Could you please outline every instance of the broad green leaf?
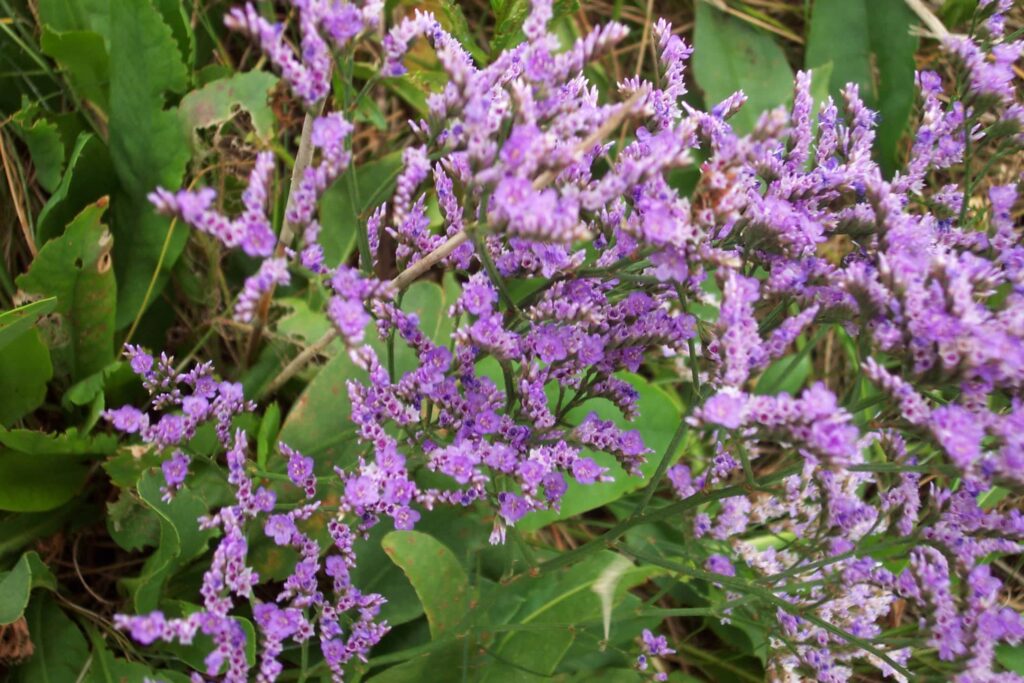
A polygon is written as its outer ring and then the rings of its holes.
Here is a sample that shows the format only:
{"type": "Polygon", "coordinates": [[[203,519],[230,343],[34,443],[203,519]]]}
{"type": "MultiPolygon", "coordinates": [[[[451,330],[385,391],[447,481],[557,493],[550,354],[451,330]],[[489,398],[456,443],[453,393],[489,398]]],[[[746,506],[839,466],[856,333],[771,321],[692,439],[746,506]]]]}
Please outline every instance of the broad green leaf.
{"type": "Polygon", "coordinates": [[[178,0],[154,0],[155,7],[159,10],[164,21],[171,29],[172,34],[178,46],[181,58],[186,67],[190,70],[195,66],[196,50],[196,40],[192,26],[194,10],[192,6],[178,0]]]}
{"type": "MultiPolygon", "coordinates": [[[[524,597],[523,604],[508,623],[536,627],[549,624],[552,628],[513,630],[499,638],[494,648],[500,658],[529,671],[546,676],[553,673],[572,644],[583,622],[594,621],[600,624],[608,602],[613,607],[624,599],[629,589],[647,580],[653,571],[650,567],[622,567],[620,557],[610,552],[601,552],[566,570],[538,576],[523,575],[503,588],[524,597]],[[615,586],[606,585],[610,568],[616,573],[615,586]],[[604,600],[597,594],[597,587],[608,593],[604,600]]],[[[520,675],[513,666],[491,666],[484,680],[494,682],[506,680],[520,675]]]]}
{"type": "Polygon", "coordinates": [[[357,231],[365,229],[365,221],[360,218],[385,200],[393,190],[397,176],[402,166],[402,153],[396,151],[344,173],[326,190],[321,200],[320,211],[322,229],[320,237],[326,263],[332,267],[346,260],[355,247],[357,231]],[[354,172],[356,179],[355,197],[351,195],[348,175],[354,172]]]}
{"type": "Polygon", "coordinates": [[[155,290],[144,304],[150,304],[165,282],[186,241],[187,228],[179,224],[170,234],[170,220],[155,214],[145,196],[157,186],[175,189],[180,185],[189,157],[188,142],[175,110],[164,110],[165,91],[181,92],[186,88],[187,74],[170,29],[150,0],[117,0],[110,18],[110,154],[123,191],[114,196],[113,227],[115,239],[114,263],[120,285],[117,309],[117,327],[124,327],[133,320],[142,307],[154,271],[158,274],[155,290]]]}
{"type": "Polygon", "coordinates": [[[647,446],[654,451],[648,455],[648,461],[642,468],[644,478],[628,476],[612,455],[587,451],[583,453],[608,469],[614,482],[580,485],[569,477],[569,487],[562,501],[560,512],[547,511],[530,513],[516,525],[522,531],[536,530],[557,520],[575,516],[614,501],[644,485],[648,477],[652,476],[682,417],[681,411],[675,399],[661,388],[649,383],[642,377],[626,373],[620,377],[629,382],[639,393],[639,417],[633,422],[626,421],[617,408],[605,399],[592,400],[569,413],[569,423],[578,424],[593,410],[601,419],[612,420],[622,428],[639,430],[647,446]]]}
{"type": "Polygon", "coordinates": [[[103,394],[109,380],[114,377],[135,379],[135,375],[131,372],[127,363],[123,361],[114,361],[99,371],[81,380],[69,388],[62,398],[62,404],[66,406],[83,406],[91,403],[103,394]]]}
{"type": "Polygon", "coordinates": [[[405,661],[369,678],[367,683],[422,683],[426,681],[433,683],[458,683],[467,679],[462,672],[466,652],[463,643],[444,643],[440,645],[432,643],[422,652],[418,652],[405,661]]]}
{"type": "Polygon", "coordinates": [[[419,597],[427,617],[432,638],[437,639],[449,633],[460,624],[465,617],[469,606],[469,584],[465,572],[451,551],[445,546],[428,535],[413,531],[396,531],[386,535],[382,541],[382,546],[393,562],[403,570],[419,597]]]}
{"type": "Polygon", "coordinates": [[[17,284],[27,292],[58,297],[56,312],[60,317],[63,334],[52,346],[59,359],[67,364],[72,378],[81,379],[102,369],[114,360],[114,325],[117,290],[110,255],[112,240],[110,233],[101,221],[107,202],[102,199],[83,210],[68,227],[63,236],[45,243],[27,273],[17,277],[17,284]]]}
{"type": "MultiPolygon", "coordinates": [[[[319,339],[331,328],[332,324],[323,311],[315,309],[306,300],[295,297],[282,297],[275,299],[275,305],[291,312],[283,314],[276,324],[276,332],[296,338],[308,343],[312,343],[319,339]]],[[[341,342],[334,342],[329,348],[335,353],[340,352],[341,342]]]]}
{"type": "Polygon", "coordinates": [[[154,472],[146,472],[138,482],[138,491],[141,498],[160,518],[160,539],[158,548],[147,560],[139,577],[125,583],[132,589],[134,610],[139,613],[145,613],[158,608],[165,583],[176,570],[205,551],[208,541],[216,532],[212,529],[200,530],[197,519],[208,512],[208,506],[188,488],[178,491],[170,504],[161,499],[162,476],[154,472]]]}
{"type": "Polygon", "coordinates": [[[996,660],[1009,671],[1020,675],[1024,675],[1024,646],[1017,645],[1013,646],[1004,644],[996,646],[996,660]]]}
{"type": "Polygon", "coordinates": [[[89,657],[88,647],[85,638],[77,626],[56,604],[47,594],[41,594],[31,601],[26,611],[26,621],[35,651],[28,660],[12,669],[9,680],[13,683],[77,683],[85,670],[89,657]]]}
{"type": "Polygon", "coordinates": [[[693,62],[694,75],[705,95],[705,104],[708,109],[740,89],[748,96],[748,102],[729,120],[738,133],[746,133],[751,131],[761,113],[791,100],[793,85],[793,73],[781,48],[770,35],[716,9],[706,2],[697,2],[693,62]]]}
{"type": "Polygon", "coordinates": [[[0,350],[23,334],[35,324],[38,318],[51,312],[57,307],[57,301],[55,297],[49,297],[11,310],[0,313],[0,350]]]}
{"type": "Polygon", "coordinates": [[[41,405],[45,397],[47,383],[54,373],[49,350],[42,340],[38,330],[32,327],[0,350],[0,425],[9,425],[31,412],[41,405]]]}
{"type": "Polygon", "coordinates": [[[870,0],[816,0],[813,5],[805,59],[806,67],[817,67],[829,62],[833,64],[830,92],[837,103],[841,102],[841,92],[847,83],[856,83],[866,104],[881,114],[876,144],[880,161],[887,173],[891,174],[898,164],[898,143],[906,128],[916,94],[914,86],[915,58],[919,38],[909,32],[918,19],[904,2],[874,2],[870,0]]]}
{"type": "Polygon", "coordinates": [[[37,241],[41,244],[61,234],[74,217],[88,205],[113,192],[116,186],[113,169],[107,147],[92,133],[82,133],[78,137],[67,164],[67,168],[60,184],[40,211],[36,226],[37,241]]]}
{"type": "Polygon", "coordinates": [[[120,10],[119,5],[113,5],[107,0],[38,0],[37,5],[40,22],[52,30],[63,32],[67,31],[84,30],[94,31],[109,41],[111,15],[113,10],[120,10]]]}
{"type": "Polygon", "coordinates": [[[45,587],[51,590],[56,590],[56,580],[49,568],[44,564],[35,551],[30,551],[23,554],[18,562],[11,570],[0,574],[0,626],[12,623],[21,617],[29,602],[31,591],[37,587],[45,587]]]}
{"type": "Polygon", "coordinates": [[[12,119],[14,129],[28,148],[38,182],[47,192],[51,192],[58,186],[64,161],[64,148],[57,125],[44,118],[36,117],[38,110],[36,106],[28,106],[12,119]]]}
{"type": "Polygon", "coordinates": [[[352,572],[352,583],[364,593],[381,593],[388,600],[382,608],[381,617],[393,626],[408,622],[423,614],[423,607],[411,583],[398,565],[391,561],[382,544],[383,537],[388,533],[387,529],[390,525],[385,523],[375,526],[367,539],[358,539],[354,548],[359,561],[352,572]]]}
{"type": "Polygon", "coordinates": [[[229,122],[241,108],[249,113],[257,136],[266,144],[271,140],[273,133],[274,115],[268,103],[268,93],[278,81],[277,77],[267,72],[259,71],[249,71],[214,81],[184,96],[178,106],[178,113],[187,135],[192,141],[193,147],[199,147],[195,130],[229,122]]]}
{"type": "MultiPolygon", "coordinates": [[[[355,366],[346,351],[340,351],[319,370],[293,405],[284,423],[280,437],[282,441],[312,457],[341,466],[354,459],[354,432],[348,419],[350,404],[346,382],[350,380],[368,381],[366,373],[355,366]]],[[[404,293],[402,307],[406,312],[416,312],[425,331],[434,330],[438,332],[435,342],[442,338],[448,304],[444,292],[437,284],[430,282],[416,282],[404,293]]],[[[416,355],[400,340],[395,340],[395,366],[397,374],[412,369],[416,366],[416,355]]],[[[368,327],[367,338],[380,357],[382,363],[386,363],[386,344],[379,339],[373,329],[368,327]]]]}
{"type": "Polygon", "coordinates": [[[0,487],[0,509],[18,512],[38,512],[53,509],[67,502],[79,491],[86,479],[90,457],[109,454],[115,448],[116,440],[113,436],[85,437],[71,431],[65,434],[57,435],[29,430],[0,430],[0,481],[18,481],[18,486],[0,487]]]}
{"type": "Polygon", "coordinates": [[[59,32],[43,26],[40,44],[43,52],[54,59],[64,70],[71,86],[81,99],[91,102],[104,112],[109,111],[109,90],[110,72],[109,59],[102,35],[92,31],[78,30],[59,32]]]}
{"type": "Polygon", "coordinates": [[[7,430],[0,428],[0,444],[12,449],[28,454],[37,455],[46,454],[50,455],[75,456],[105,455],[113,452],[117,445],[117,437],[111,434],[104,434],[96,436],[80,435],[74,428],[62,434],[56,434],[26,429],[7,430]]]}
{"type": "Polygon", "coordinates": [[[760,376],[755,386],[754,393],[787,393],[796,396],[806,383],[813,370],[811,361],[807,354],[801,355],[798,360],[796,354],[790,354],[771,363],[760,376]]]}

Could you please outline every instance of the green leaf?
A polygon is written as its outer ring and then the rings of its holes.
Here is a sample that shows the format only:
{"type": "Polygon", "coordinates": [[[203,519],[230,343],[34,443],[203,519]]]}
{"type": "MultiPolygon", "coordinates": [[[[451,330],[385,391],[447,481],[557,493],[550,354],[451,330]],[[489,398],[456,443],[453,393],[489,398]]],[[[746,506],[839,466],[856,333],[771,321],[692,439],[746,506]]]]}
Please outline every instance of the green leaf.
{"type": "MultiPolygon", "coordinates": [[[[530,671],[549,676],[554,672],[576,637],[578,629],[569,625],[601,619],[608,605],[613,607],[624,599],[629,589],[647,580],[654,570],[649,567],[623,567],[621,557],[606,551],[592,556],[567,570],[535,577],[525,575],[503,588],[525,598],[508,623],[537,626],[550,624],[552,628],[511,631],[500,638],[494,649],[501,658],[530,671]],[[605,586],[610,570],[615,572],[615,586],[605,586]],[[603,589],[608,597],[600,598],[597,588],[603,589]]],[[[515,669],[507,666],[493,666],[484,680],[494,682],[506,680],[515,675],[515,669]]]]}
{"type": "Polygon", "coordinates": [[[452,34],[474,59],[478,65],[486,65],[488,61],[488,55],[479,45],[471,31],[466,17],[460,5],[452,0],[441,0],[443,26],[452,34]]]}
{"type": "Polygon", "coordinates": [[[530,10],[530,4],[528,0],[500,0],[491,3],[495,13],[495,25],[494,34],[491,43],[491,54],[492,58],[513,44],[516,38],[521,35],[521,28],[530,10]]]}
{"type": "Polygon", "coordinates": [[[17,277],[17,284],[27,292],[58,297],[56,312],[61,318],[61,327],[66,333],[61,341],[53,344],[53,349],[68,364],[72,378],[81,379],[102,369],[114,360],[114,325],[117,288],[110,258],[111,234],[101,221],[107,202],[103,199],[83,210],[68,227],[62,236],[47,243],[42,247],[27,273],[17,277]]]}
{"type": "Polygon", "coordinates": [[[60,235],[77,214],[88,205],[113,192],[116,186],[113,168],[107,147],[92,133],[81,133],[77,139],[61,182],[41,210],[36,225],[37,240],[42,243],[60,235]]]}
{"type": "Polygon", "coordinates": [[[266,470],[269,454],[275,450],[277,443],[277,436],[280,430],[281,417],[279,405],[275,401],[267,407],[261,420],[257,440],[257,465],[262,470],[266,470]]]}
{"type": "Polygon", "coordinates": [[[195,64],[196,50],[196,40],[192,26],[194,10],[192,6],[178,0],[154,0],[156,7],[160,12],[164,20],[170,28],[173,36],[178,45],[180,56],[187,69],[191,70],[195,64]]]}
{"type": "Polygon", "coordinates": [[[347,259],[355,247],[357,231],[364,229],[365,221],[359,218],[386,199],[394,189],[397,176],[402,167],[402,152],[396,151],[371,162],[362,165],[355,169],[357,193],[357,201],[350,195],[348,174],[353,173],[350,169],[343,174],[326,190],[321,199],[320,211],[322,230],[320,236],[326,264],[333,267],[347,259]]]}
{"type": "Polygon", "coordinates": [[[137,551],[147,547],[155,547],[159,544],[161,530],[160,519],[153,511],[127,490],[121,490],[118,500],[106,504],[106,526],[111,538],[123,549],[129,551],[137,551]]]}
{"type": "Polygon", "coordinates": [[[33,328],[28,330],[0,350],[0,425],[9,425],[33,411],[42,404],[46,393],[46,385],[53,373],[49,349],[43,342],[37,329],[33,328]]]}
{"type": "Polygon", "coordinates": [[[31,591],[37,587],[45,587],[51,590],[56,590],[56,580],[52,573],[35,552],[31,551],[23,554],[17,564],[8,572],[0,573],[0,626],[12,623],[22,616],[28,604],[31,591]]]}
{"type": "Polygon", "coordinates": [[[72,88],[81,99],[91,102],[104,112],[109,111],[109,93],[110,71],[109,59],[103,37],[96,32],[81,30],[59,32],[43,26],[40,43],[43,52],[54,59],[63,69],[72,88]]]}
{"type": "Polygon", "coordinates": [[[49,297],[11,310],[0,313],[0,351],[34,325],[38,318],[53,311],[57,305],[57,298],[49,297]]]}
{"type": "Polygon", "coordinates": [[[423,614],[423,608],[411,583],[399,567],[390,560],[382,545],[382,539],[387,533],[385,524],[379,524],[369,532],[369,537],[365,539],[357,539],[354,549],[359,561],[352,571],[352,583],[365,593],[381,593],[387,600],[381,611],[381,618],[386,620],[393,626],[406,623],[423,614]]]}
{"type": "Polygon", "coordinates": [[[129,365],[123,361],[114,361],[99,371],[81,380],[69,388],[62,398],[62,404],[66,406],[83,406],[91,403],[103,394],[109,379],[118,375],[134,377],[134,373],[130,373],[129,365]]]}
{"type": "Polygon", "coordinates": [[[178,106],[178,115],[195,149],[200,145],[196,130],[222,124],[233,119],[239,109],[243,109],[249,113],[257,136],[266,144],[273,136],[274,115],[268,103],[268,91],[274,87],[279,79],[271,73],[261,71],[250,71],[214,81],[185,95],[178,106]]]}
{"type": "Polygon", "coordinates": [[[89,653],[85,638],[77,626],[55,603],[49,596],[44,594],[31,601],[26,612],[26,621],[35,651],[27,661],[13,669],[9,680],[13,683],[77,683],[87,664],[89,653]]]}
{"type": "Polygon", "coordinates": [[[403,570],[419,597],[428,620],[431,636],[435,640],[450,632],[460,624],[466,615],[469,604],[469,584],[465,572],[454,555],[447,547],[426,534],[413,531],[396,531],[385,535],[382,546],[393,562],[403,570]]]}
{"type": "MultiPolygon", "coordinates": [[[[116,240],[114,263],[120,288],[117,309],[117,324],[119,328],[129,324],[141,309],[154,271],[158,272],[155,294],[159,292],[185,244],[188,229],[180,225],[169,234],[169,219],[155,214],[145,195],[157,186],[174,189],[180,185],[189,157],[188,141],[176,112],[162,108],[166,91],[182,92],[186,87],[187,74],[171,30],[149,0],[117,0],[116,11],[111,14],[110,43],[111,84],[110,95],[110,149],[112,161],[123,192],[115,195],[113,229],[116,240]]],[[[151,295],[145,304],[150,304],[155,297],[151,295]]]]}
{"type": "Polygon", "coordinates": [[[1009,671],[1020,675],[1024,675],[1024,646],[1013,646],[1004,644],[996,646],[996,660],[1009,671]]]}
{"type": "Polygon", "coordinates": [[[128,582],[133,593],[133,605],[137,613],[145,613],[158,608],[165,584],[175,571],[205,551],[208,541],[215,533],[214,529],[200,530],[197,519],[208,512],[208,506],[188,488],[179,491],[170,503],[161,500],[162,475],[153,472],[144,473],[138,484],[140,498],[160,517],[160,540],[158,548],[147,560],[139,577],[128,582]]]}
{"type": "Polygon", "coordinates": [[[91,30],[109,39],[111,13],[111,9],[119,9],[119,6],[111,7],[109,0],[38,0],[37,6],[39,18],[42,24],[55,31],[78,31],[91,30]]]}
{"type": "Polygon", "coordinates": [[[0,509],[18,512],[38,512],[53,509],[67,502],[80,490],[88,475],[88,464],[91,457],[109,454],[116,447],[116,438],[110,435],[98,437],[84,437],[72,431],[59,435],[27,430],[0,431],[0,481],[18,481],[18,486],[0,487],[0,509]]]}
{"type": "Polygon", "coordinates": [[[619,376],[630,383],[638,392],[639,417],[633,422],[626,421],[616,407],[605,399],[592,400],[567,415],[571,424],[577,424],[593,410],[602,419],[611,420],[621,427],[638,430],[653,453],[648,454],[648,461],[642,468],[644,478],[628,476],[612,455],[588,451],[583,453],[609,469],[613,482],[582,485],[570,479],[568,489],[562,500],[560,512],[547,511],[530,513],[516,525],[522,531],[536,530],[557,520],[575,516],[610,503],[643,486],[656,469],[663,453],[669,444],[682,417],[681,411],[675,399],[661,388],[651,384],[640,376],[624,373],[619,376]]]}
{"type": "Polygon", "coordinates": [[[47,192],[51,192],[58,186],[64,161],[64,148],[57,125],[41,117],[36,118],[37,107],[31,106],[16,114],[12,120],[14,129],[22,139],[28,148],[38,182],[47,192]]]}
{"type": "Polygon", "coordinates": [[[770,35],[716,9],[706,2],[697,2],[693,63],[694,75],[705,95],[705,104],[709,108],[740,89],[748,96],[748,101],[730,121],[739,134],[750,132],[762,112],[788,102],[791,98],[793,87],[793,74],[783,51],[770,35]]]}
{"type": "Polygon", "coordinates": [[[763,394],[787,393],[796,396],[806,383],[813,370],[811,360],[807,354],[800,355],[798,359],[797,354],[789,354],[771,363],[760,376],[755,386],[754,393],[763,394]]]}
{"type": "Polygon", "coordinates": [[[907,126],[916,93],[914,86],[915,58],[919,38],[910,34],[910,28],[918,22],[913,12],[904,2],[880,3],[869,0],[816,0],[813,7],[805,57],[806,67],[817,67],[828,62],[833,64],[830,92],[837,102],[841,102],[841,91],[848,82],[860,85],[860,95],[868,106],[880,112],[881,116],[876,144],[880,161],[888,175],[894,171],[898,163],[898,144],[907,126]]]}

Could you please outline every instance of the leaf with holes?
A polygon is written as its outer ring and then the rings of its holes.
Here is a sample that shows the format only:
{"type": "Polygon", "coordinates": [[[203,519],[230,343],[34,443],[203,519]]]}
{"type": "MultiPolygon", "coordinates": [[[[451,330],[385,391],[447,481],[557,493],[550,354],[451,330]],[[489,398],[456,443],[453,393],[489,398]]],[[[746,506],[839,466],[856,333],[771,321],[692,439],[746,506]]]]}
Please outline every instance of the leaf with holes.
{"type": "Polygon", "coordinates": [[[200,146],[196,130],[225,123],[235,117],[240,108],[249,114],[257,136],[266,143],[270,140],[273,134],[274,115],[268,103],[268,93],[277,83],[277,77],[270,73],[259,71],[249,71],[214,81],[185,95],[178,106],[178,115],[194,147],[200,146]]]}
{"type": "Polygon", "coordinates": [[[73,379],[81,379],[101,370],[114,360],[114,328],[117,287],[111,262],[112,237],[101,219],[108,203],[104,198],[85,209],[69,224],[64,234],[43,246],[27,273],[18,277],[17,283],[25,292],[57,297],[56,313],[60,318],[60,324],[51,346],[57,360],[64,365],[73,379]]]}

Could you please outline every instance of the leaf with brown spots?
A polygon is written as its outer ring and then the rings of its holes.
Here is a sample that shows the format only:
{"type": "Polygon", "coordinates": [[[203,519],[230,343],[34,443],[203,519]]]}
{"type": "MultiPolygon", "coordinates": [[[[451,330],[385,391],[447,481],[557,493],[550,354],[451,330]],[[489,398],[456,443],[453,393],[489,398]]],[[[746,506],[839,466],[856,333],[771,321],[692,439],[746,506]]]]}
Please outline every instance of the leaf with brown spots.
{"type": "Polygon", "coordinates": [[[111,261],[112,236],[101,219],[107,207],[107,197],[87,206],[67,227],[63,234],[44,245],[28,271],[17,279],[17,285],[27,292],[39,295],[58,297],[54,313],[57,328],[50,344],[55,359],[76,381],[101,370],[114,360],[114,329],[117,294],[117,287],[111,261]]]}

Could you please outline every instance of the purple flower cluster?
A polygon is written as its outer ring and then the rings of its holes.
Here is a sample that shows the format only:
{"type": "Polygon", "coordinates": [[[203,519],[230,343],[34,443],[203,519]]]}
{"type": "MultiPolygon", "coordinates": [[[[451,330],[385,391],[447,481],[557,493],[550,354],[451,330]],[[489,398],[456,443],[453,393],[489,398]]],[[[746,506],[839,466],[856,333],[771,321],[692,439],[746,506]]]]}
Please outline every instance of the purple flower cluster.
{"type": "Polygon", "coordinates": [[[246,254],[256,257],[266,257],[272,253],[276,240],[266,213],[267,197],[267,188],[273,176],[274,161],[272,152],[263,152],[258,155],[249,179],[249,184],[242,196],[245,209],[238,217],[231,219],[211,208],[216,198],[216,192],[210,188],[204,188],[198,191],[183,190],[173,193],[159,187],[148,196],[150,200],[160,213],[175,216],[197,229],[216,238],[229,248],[241,248],[246,254]]]}
{"type": "Polygon", "coordinates": [[[359,4],[346,1],[328,0],[293,0],[292,4],[297,11],[297,23],[301,32],[299,54],[287,43],[284,24],[273,24],[262,17],[256,7],[250,3],[231,9],[224,19],[227,26],[253,38],[286,80],[297,97],[310,107],[324,99],[330,91],[330,79],[333,61],[332,50],[341,50],[360,34],[379,28],[384,2],[372,0],[359,4]]]}
{"type": "Polygon", "coordinates": [[[183,451],[200,425],[213,421],[224,449],[229,484],[233,487],[235,502],[197,521],[201,529],[219,529],[220,539],[201,584],[202,609],[181,617],[167,617],[159,611],[139,616],[118,615],[114,623],[144,645],[160,640],[190,645],[198,632],[211,638],[215,647],[205,659],[205,675],[239,683],[253,680],[246,657],[246,634],[235,617],[244,603],[250,608],[260,637],[260,659],[255,681],[276,681],[284,666],[278,659],[287,640],[303,644],[317,636],[324,660],[336,680],[342,680],[345,664],[354,658],[365,660],[370,649],[390,630],[386,622],[376,620],[384,600],[379,594],[364,594],[350,582],[356,559],[352,547],[357,535],[337,518],[327,522],[332,544],[326,549],[303,529],[320,508],[313,460],[281,443],[278,449],[287,459],[288,480],[302,491],[306,502],[279,513],[276,492],[252,482],[246,431],[231,428],[231,418],[256,407],[241,397],[241,386],[213,380],[208,363],[186,373],[176,373],[169,358],[154,359],[136,347],[128,347],[129,361],[151,393],[153,410],[164,413],[152,426],[147,415],[128,405],[105,415],[121,432],[138,433],[152,448],[173,453],[161,466],[165,478],[164,499],[169,501],[187,478],[189,458],[183,451]],[[294,549],[299,559],[273,600],[260,600],[253,591],[262,581],[248,560],[250,538],[259,529],[277,545],[294,549]],[[320,581],[326,581],[331,588],[323,590],[320,581]]]}
{"type": "MultiPolygon", "coordinates": [[[[169,361],[129,347],[130,363],[152,395],[153,416],[128,406],[105,413],[112,425],[169,455],[162,466],[168,499],[187,482],[190,439],[201,422],[215,421],[237,500],[201,522],[223,534],[203,583],[203,611],[174,620],[155,614],[118,620],[140,642],[190,639],[200,629],[216,642],[206,673],[244,681],[235,601],[248,601],[261,636],[260,681],[277,679],[284,642],[316,638],[336,680],[352,657],[363,658],[388,628],[375,620],[383,599],[352,587],[353,540],[386,518],[399,530],[411,529],[435,505],[486,505],[494,512],[493,544],[532,511],[557,510],[569,490],[611,479],[594,455],[609,454],[628,475],[639,476],[650,452],[641,433],[621,425],[637,416],[639,396],[628,374],[659,363],[674,364],[690,384],[690,425],[706,447],[664,471],[675,494],[684,499],[743,481],[738,493],[695,509],[685,528],[705,549],[694,570],[734,598],[745,584],[772,614],[769,671],[778,680],[848,681],[864,664],[904,681],[912,648],[884,643],[882,624],[908,605],[920,636],[962,681],[1006,680],[994,659],[995,646],[1024,638],[1022,616],[1000,605],[1001,583],[987,562],[992,555],[1021,552],[1022,515],[981,510],[977,496],[992,487],[1024,482],[1024,247],[1013,214],[1016,184],[992,186],[985,206],[971,205],[970,186],[934,184],[932,178],[970,162],[970,148],[1008,154],[1024,147],[1024,115],[1012,85],[1012,67],[1024,44],[1004,40],[1003,3],[980,3],[981,34],[944,41],[957,78],[919,72],[920,118],[905,167],[888,180],[872,156],[876,118],[852,84],[814,113],[809,73],[797,74],[792,108],[765,112],[750,135],[739,136],[727,121],[746,101],[740,92],[702,112],[684,102],[684,65],[692,50],[662,21],[653,28],[660,58],[657,83],[636,76],[619,84],[619,103],[603,104],[582,69],[622,40],[627,30],[616,22],[595,29],[564,51],[548,28],[552,3],[536,0],[522,27],[527,39],[481,68],[430,14],[416,11],[381,38],[382,75],[399,75],[412,40],[426,38],[448,78],[412,131],[392,198],[374,210],[365,228],[371,263],[326,267],[318,244],[317,199],[349,162],[353,126],[337,111],[314,118],[309,141],[316,157],[290,194],[285,220],[303,235],[302,253],[278,252],[264,209],[272,162],[261,154],[236,220],[212,211],[213,191],[154,192],[156,207],[265,261],[237,299],[235,316],[247,321],[272,287],[287,283],[293,260],[321,279],[329,294],[324,312],[364,379],[346,383],[361,454],[354,466],[334,469],[340,517],[328,523],[333,546],[325,549],[304,530],[320,509],[312,460],[281,443],[289,477],[306,501],[285,511],[249,478],[246,435],[231,428],[231,417],[253,409],[237,385],[213,380],[209,364],[179,375],[169,361]],[[794,395],[757,393],[775,360],[795,368],[819,332],[846,339],[856,378],[846,400],[821,381],[794,395]],[[444,339],[399,305],[410,278],[437,264],[456,272],[461,286],[444,339]],[[272,602],[253,596],[259,578],[247,564],[247,535],[255,527],[300,558],[272,602]],[[686,197],[669,181],[671,171],[695,163],[702,158],[697,188],[686,197]],[[872,556],[882,538],[909,559],[900,567],[872,556]],[[372,266],[394,261],[404,272],[390,282],[369,275],[372,266]],[[869,421],[849,399],[871,390],[869,421]],[[404,345],[415,362],[396,370],[394,345],[404,345]],[[597,400],[613,405],[623,418],[609,421],[595,409],[597,400]],[[621,148],[608,140],[621,124],[632,134],[621,148]],[[441,211],[440,229],[427,210],[432,192],[441,211]],[[924,488],[927,464],[943,475],[924,488]],[[757,483],[759,472],[777,473],[770,486],[757,483]]],[[[378,27],[380,5],[306,0],[295,3],[301,32],[301,58],[251,6],[229,13],[229,24],[255,37],[305,105],[327,101],[333,49],[378,27]]],[[[645,631],[638,669],[673,652],[664,638],[645,631]]]]}

